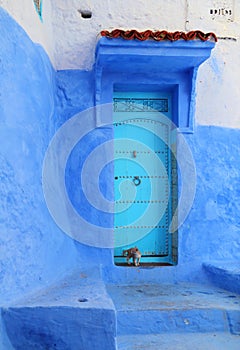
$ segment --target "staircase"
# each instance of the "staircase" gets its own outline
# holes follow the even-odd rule
[[[184,283],[174,284],[159,284],[155,283],[137,284],[105,284],[102,278],[100,269],[88,269],[85,271],[78,271],[55,285],[51,286],[32,295],[27,296],[11,305],[2,307],[2,330],[6,330],[7,339],[3,339],[4,347],[0,345],[1,350],[117,350],[206,350],[240,350],[240,295],[236,293],[208,285]],[[137,273],[138,269],[129,269]]]
[[[117,338],[118,350],[138,350],[142,349],[155,350],[175,350],[182,349],[186,350],[190,349],[199,350],[221,350],[225,349],[234,350],[240,349],[240,296],[231,292],[212,287],[185,283],[176,285],[157,284],[137,285],[108,285],[107,290],[112,299],[116,309],[117,315]]]

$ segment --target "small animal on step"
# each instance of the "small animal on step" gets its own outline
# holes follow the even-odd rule
[[[132,259],[135,266],[139,266],[140,264],[141,253],[137,247],[133,247],[135,248],[131,248],[124,250],[123,251],[123,255],[126,256],[127,262],[129,266],[130,264],[130,259]]]

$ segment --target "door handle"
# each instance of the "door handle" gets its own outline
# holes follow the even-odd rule
[[[133,182],[135,186],[139,186],[141,184],[141,180],[140,180],[139,176],[134,176],[133,181]]]

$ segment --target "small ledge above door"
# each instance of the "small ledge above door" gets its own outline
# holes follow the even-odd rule
[[[119,37],[101,37],[98,42],[96,49],[95,72],[95,101],[96,105],[108,103],[112,103],[114,87],[120,84],[130,85],[137,88],[142,85],[146,90],[151,91],[151,86],[155,91],[158,87],[162,91],[172,91],[173,95],[174,122],[180,131],[189,133],[193,132],[194,124],[197,72],[200,65],[210,57],[211,51],[215,46],[216,36],[212,33],[204,34],[198,30],[196,33],[202,33],[203,41],[196,35],[190,34],[187,40],[181,39],[175,41],[167,40],[156,41],[152,39],[142,40],[135,39],[136,33],[134,32],[133,39],[128,39],[121,37],[123,31],[120,31]],[[101,116],[98,116],[98,123]],[[192,37],[194,40],[188,39]]]

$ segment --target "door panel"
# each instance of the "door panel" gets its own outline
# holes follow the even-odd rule
[[[123,249],[137,246],[142,254],[141,262],[167,262],[171,249],[171,238],[168,231],[171,208],[169,199],[171,195],[171,153],[169,147],[169,141],[171,125],[171,105],[170,96],[157,93],[127,92],[114,93],[114,172],[115,214],[114,225],[115,263],[122,263],[126,261],[122,254]]]

